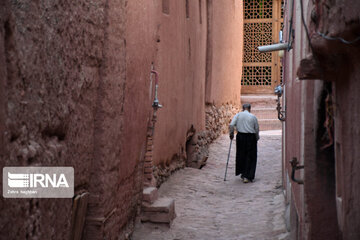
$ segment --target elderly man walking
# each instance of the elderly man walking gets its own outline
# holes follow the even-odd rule
[[[236,140],[236,175],[237,177],[240,173],[244,183],[252,182],[255,177],[256,166],[257,162],[257,142],[259,139],[259,130],[258,121],[256,117],[251,113],[251,104],[243,104],[243,111],[236,114],[232,120],[229,127],[230,139],[232,140],[234,137],[234,128],[235,126],[237,131]]]

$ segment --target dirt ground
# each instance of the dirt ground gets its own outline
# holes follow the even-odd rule
[[[220,136],[210,147],[210,154],[206,166],[200,169],[185,168],[172,175],[169,180],[162,185],[159,190],[159,196],[165,196],[175,199],[175,207],[177,215],[170,228],[164,225],[137,222],[134,232],[131,239],[136,240],[188,240],[192,239],[201,240],[241,240],[288,239],[288,234],[286,230],[284,216],[285,207],[281,184],[281,131],[262,131],[260,135],[260,139],[258,143],[258,158],[255,182],[244,184],[240,178],[235,176],[235,142],[233,140],[226,182],[224,182],[224,176],[230,141],[227,135]]]

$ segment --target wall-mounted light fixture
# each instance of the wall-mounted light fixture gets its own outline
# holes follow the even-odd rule
[[[278,113],[278,119],[281,121],[285,121],[286,117],[285,116],[285,111],[283,110],[282,109],[280,101],[280,97],[282,96],[283,92],[282,86],[280,85],[279,85],[275,88],[274,92],[277,96],[277,105],[276,109]]]
[[[270,52],[274,51],[287,50],[288,48],[288,43],[278,43],[274,44],[261,46],[258,47],[258,50],[261,52]]]
[[[284,42],[283,37],[283,32],[281,29],[279,32],[279,43],[272,44],[270,45],[259,46],[257,47],[260,52],[265,53],[265,52],[282,51],[286,50],[288,51],[292,49],[292,44],[294,36],[294,32],[291,28],[288,42]]]

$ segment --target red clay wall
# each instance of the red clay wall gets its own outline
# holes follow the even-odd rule
[[[2,103],[0,107],[3,115],[1,138],[1,166],[27,166],[31,165],[54,166],[75,166],[77,187],[88,184],[93,160],[95,111],[96,107],[96,90],[99,80],[99,67],[101,63],[104,37],[103,10],[105,6],[101,3],[96,6],[64,3],[24,2],[18,3],[6,1],[7,5],[1,17],[1,38],[2,58],[1,67]],[[1,198],[1,236],[10,239],[39,239],[43,238],[54,239],[67,238],[69,233],[72,199],[5,199]]]
[[[332,82],[334,91],[335,115],[334,120],[335,124],[334,137],[335,162],[336,172],[336,200],[338,225],[342,239],[360,239],[360,194],[358,186],[360,182],[360,177],[357,173],[360,169],[360,164],[358,160],[360,159],[360,128],[359,124],[360,114],[360,72],[359,68],[360,60],[360,42],[358,41],[352,44],[345,44],[338,41],[329,41],[316,37],[311,41],[314,42],[315,50],[320,57],[327,57],[322,66],[327,68],[325,79]],[[328,33],[329,36],[340,37],[346,40],[351,41],[359,37],[360,27],[359,15],[360,7],[360,2],[353,0],[347,0],[339,4],[335,4],[328,1],[323,1],[317,7],[320,17],[317,23],[321,32]],[[325,3],[330,6],[330,10],[326,11],[324,7]]]
[[[227,103],[238,105],[240,104],[240,94],[241,84],[243,45],[243,1],[235,1],[231,0],[217,1],[213,0],[208,6],[208,16],[209,20],[208,33],[207,65],[206,88],[206,103],[214,104],[218,106]]]
[[[303,233],[302,226],[304,222],[304,205],[302,201],[303,197],[303,189],[301,185],[291,182],[290,178],[291,174],[291,167],[289,163],[289,160],[295,157],[300,162],[300,166],[304,164],[304,151],[303,147],[304,139],[303,133],[304,129],[304,115],[303,113],[304,109],[302,100],[303,88],[303,83],[298,80],[296,76],[296,69],[300,62],[302,54],[302,35],[299,15],[294,15],[293,21],[294,26],[293,27],[296,33],[296,38],[293,44],[294,49],[286,53],[284,59],[284,86],[285,90],[284,95],[284,109],[286,109],[286,118],[283,135],[285,139],[283,158],[285,168],[284,179],[285,189],[288,189],[286,198],[288,206],[292,211],[290,213],[292,218],[287,221],[291,221],[292,229],[292,239],[302,239]],[[284,36],[288,36],[288,25],[290,13],[290,1],[288,1],[287,8],[284,21],[285,25],[285,31]],[[304,175],[297,173],[295,177],[302,179]],[[293,7],[299,10],[299,3]]]
[[[287,199],[292,207],[292,237],[300,239],[360,239],[360,233],[360,196],[357,186],[360,181],[357,173],[360,169],[359,160],[360,131],[357,123],[360,116],[359,98],[360,82],[360,73],[358,69],[360,48],[359,42],[348,44],[343,43],[337,39],[330,40],[320,36],[317,32],[325,33],[329,37],[340,37],[347,40],[357,39],[360,26],[358,15],[360,7],[360,2],[348,0],[338,5],[332,1],[316,1],[313,6],[309,1],[304,1],[304,13],[306,22],[309,29],[313,51],[310,50],[304,29],[301,22],[300,7],[298,1],[294,18],[295,40],[292,51],[286,53],[285,60],[286,117],[285,132],[285,152],[284,159],[286,168],[284,182],[288,189]],[[297,157],[301,165],[304,164],[305,168],[297,172],[296,177],[304,180],[304,185],[299,185],[287,182],[286,175],[291,173],[291,167],[287,162],[293,157]],[[286,13],[287,19],[283,22],[288,22],[289,12]],[[298,80],[297,75],[305,80]],[[296,212],[299,220],[295,220]],[[284,25],[287,30],[289,25]]]
[[[205,94],[209,103],[222,104],[230,103],[237,104],[240,100],[240,86],[242,39],[240,35],[242,27],[242,2],[229,0],[220,5],[217,1],[205,0],[194,1],[148,0],[135,1],[115,0],[91,2],[81,1],[49,2],[1,1],[0,7],[0,166],[73,166],[75,170],[75,194],[90,192],[84,232],[84,239],[123,239],[126,233],[130,231],[141,200],[143,169],[142,162],[145,150],[147,125],[149,120],[152,100],[149,95],[151,64],[160,73],[159,90],[159,101],[165,106],[158,111],[158,121],[155,128],[154,159],[156,164],[169,163],[174,157],[184,159],[186,151],[187,132],[193,127],[198,134],[205,130]],[[0,236],[9,239],[68,239],[71,230],[72,199],[2,199],[0,201]],[[209,52],[212,54],[211,62],[207,61]],[[206,77],[207,69],[211,74],[211,79]],[[207,83],[209,91],[205,90]]]
[[[155,26],[154,11],[156,6],[150,1],[119,1],[89,1],[50,2],[43,1],[27,2],[2,1],[0,19],[0,128],[1,132],[0,167],[9,166],[73,166],[75,170],[75,193],[90,192],[90,197],[84,235],[86,239],[114,239],[124,234],[136,213],[142,185],[142,168],[139,164],[144,150],[147,121],[150,109],[149,90],[149,73],[151,64],[154,60],[155,46],[155,38],[153,30]],[[70,226],[72,199],[0,199],[0,237],[6,239],[68,239],[71,230]]]
[[[235,1],[229,0],[220,2],[211,0],[187,1],[169,1],[163,0],[162,3],[169,3],[169,10],[158,12],[160,16],[160,24],[158,28],[158,48],[156,68],[160,73],[159,98],[164,107],[158,111],[158,121],[156,127],[154,145],[154,156],[155,164],[170,164],[171,159],[185,158],[187,133],[193,126],[197,133],[205,131],[205,102],[214,103],[220,106],[227,103],[240,104],[240,84],[242,64],[242,1]]]
[[[337,186],[337,195],[338,217],[340,228],[342,231],[343,239],[356,239],[360,238],[360,195],[358,187],[360,180],[357,173],[360,169],[359,161],[360,157],[360,151],[358,146],[360,146],[360,128],[359,124],[360,114],[360,98],[359,94],[360,88],[360,72],[358,68],[360,62],[358,57],[360,53],[357,49],[357,51],[349,54],[349,68],[344,66],[344,72],[345,79],[342,79],[342,76],[338,76],[338,80],[336,83],[336,102],[341,108],[336,112],[335,129],[336,173],[338,177],[336,182]],[[348,73],[346,70],[350,70]]]
[[[93,195],[93,201],[88,211],[88,218],[100,220],[88,221],[85,230],[85,239],[115,238],[119,235],[122,239],[126,231],[131,232],[133,218],[136,216],[141,197],[142,183],[142,167],[141,163],[144,155],[147,124],[151,103],[149,96],[149,87],[150,83],[149,74],[155,54],[155,36],[153,30],[157,21],[153,18],[156,6],[150,1],[135,1],[110,1],[107,10],[107,30],[105,34],[104,51],[103,77],[100,81],[97,99],[98,105],[98,115],[95,124],[95,130],[99,130],[94,134],[95,148],[95,160],[90,184]],[[107,219],[101,224],[102,219]]]
[[[158,50],[155,65],[155,69],[160,73],[159,88],[159,101],[164,107],[158,111],[158,120],[156,127],[154,138],[154,164],[169,162],[175,154],[182,155],[185,149],[186,137],[187,131],[193,126],[197,132],[204,129],[204,92],[206,27],[206,6],[205,1],[201,1],[201,22],[200,19],[200,6],[199,1],[167,1],[165,0],[161,2],[169,2],[169,10],[165,11],[161,6],[157,10],[160,19],[160,23],[157,27],[157,46]],[[188,17],[186,8],[188,6]]]

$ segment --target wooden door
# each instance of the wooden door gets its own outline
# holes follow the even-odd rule
[[[257,48],[258,46],[267,45],[279,42],[279,32],[282,28],[283,16],[282,5],[284,0],[244,0],[244,27],[243,70],[241,82],[242,88],[242,93],[273,93],[275,86],[279,85],[281,81],[282,71],[280,60],[278,52],[260,53]]]

